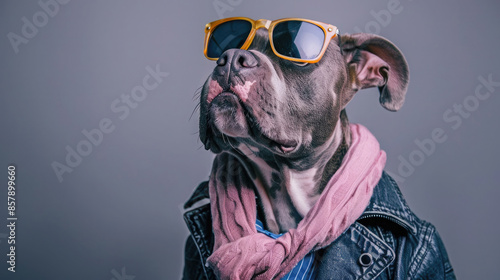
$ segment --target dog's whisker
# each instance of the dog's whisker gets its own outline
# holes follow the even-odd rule
[[[202,90],[203,86],[200,86],[200,87],[196,89],[193,96],[193,100],[194,100],[200,97]]]
[[[189,118],[189,122],[191,120],[195,112],[198,111],[201,105],[201,104],[202,103],[198,102],[192,112]]]

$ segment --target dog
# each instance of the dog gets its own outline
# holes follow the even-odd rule
[[[387,110],[396,111],[403,105],[409,82],[408,65],[401,51],[392,43],[383,37],[365,33],[341,35],[335,26],[309,20],[289,19],[275,21],[232,18],[214,22],[206,26],[205,53],[208,59],[216,60],[216,65],[202,88],[200,96],[200,138],[206,149],[216,154],[229,153],[244,163],[244,170],[249,173],[257,199],[256,211],[264,232],[277,235],[294,230],[317,203],[331,179],[338,171],[352,144],[352,129],[347,118],[346,107],[358,91],[366,88],[377,87],[380,93],[379,103]],[[327,246],[314,250],[314,272],[306,275],[320,279],[454,279],[454,274],[441,239],[432,225],[419,219],[407,206],[394,181],[384,171],[374,189],[369,204],[361,215]],[[214,250],[214,235],[217,231],[212,220],[209,183],[203,182],[185,205],[185,219],[191,234],[186,243],[184,279],[209,279],[224,278],[207,263]],[[232,31],[247,41],[224,47],[215,42],[217,36],[227,36]],[[242,273],[233,273],[226,279],[265,279],[263,271],[250,276]],[[310,56],[306,50],[317,46]],[[232,29],[228,27],[228,22],[234,25]],[[248,28],[248,33],[238,34]]]

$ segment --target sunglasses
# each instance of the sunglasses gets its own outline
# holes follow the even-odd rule
[[[326,50],[331,39],[338,36],[339,32],[336,26],[316,21],[297,18],[286,18],[273,21],[263,19],[255,20],[243,17],[233,17],[215,21],[207,24],[205,28],[204,53],[207,58],[211,60],[217,60],[225,51],[233,48],[246,50],[251,44],[258,29],[263,28],[268,29],[271,48],[275,55],[283,59],[303,63],[316,63],[321,59]]]

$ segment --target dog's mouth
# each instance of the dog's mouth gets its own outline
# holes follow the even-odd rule
[[[261,134],[260,138],[266,139],[268,144],[267,143],[266,147],[270,148],[274,151],[278,151],[284,154],[289,154],[293,152],[297,149],[298,145],[297,141],[291,140],[286,140],[282,139],[274,140],[262,134]]]
[[[247,121],[249,124],[249,135],[252,140],[259,146],[272,152],[281,154],[285,155],[293,153],[299,145],[298,141],[286,139],[275,136],[270,136],[263,132],[264,130],[259,123],[255,117],[248,111],[246,111]],[[246,104],[242,107],[246,110]]]
[[[212,134],[213,141],[218,142],[222,145],[227,144],[236,147],[239,141],[244,141],[264,149],[270,150],[272,152],[287,155],[293,153],[299,145],[298,141],[281,138],[277,136],[272,136],[263,132],[269,130],[262,127],[258,119],[254,114],[254,110],[249,102],[245,102],[241,99],[240,95],[231,91],[222,91],[209,100],[208,107],[209,121],[208,126],[221,133]],[[232,137],[232,139],[228,139],[224,136]],[[236,141],[233,143],[230,141]]]

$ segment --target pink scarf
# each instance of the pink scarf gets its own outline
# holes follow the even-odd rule
[[[352,143],[344,158],[341,166],[332,177],[316,203],[298,225],[296,229],[292,229],[277,239],[273,239],[256,231],[256,207],[255,194],[252,181],[241,163],[234,156],[227,153],[220,154],[215,158],[209,184],[209,190],[215,242],[213,254],[209,257],[207,262],[219,279],[264,279],[262,280],[279,279],[285,275],[309,252],[328,246],[359,218],[370,201],[373,189],[380,179],[386,160],[385,152],[380,149],[378,141],[366,128],[360,125],[351,125]]]

